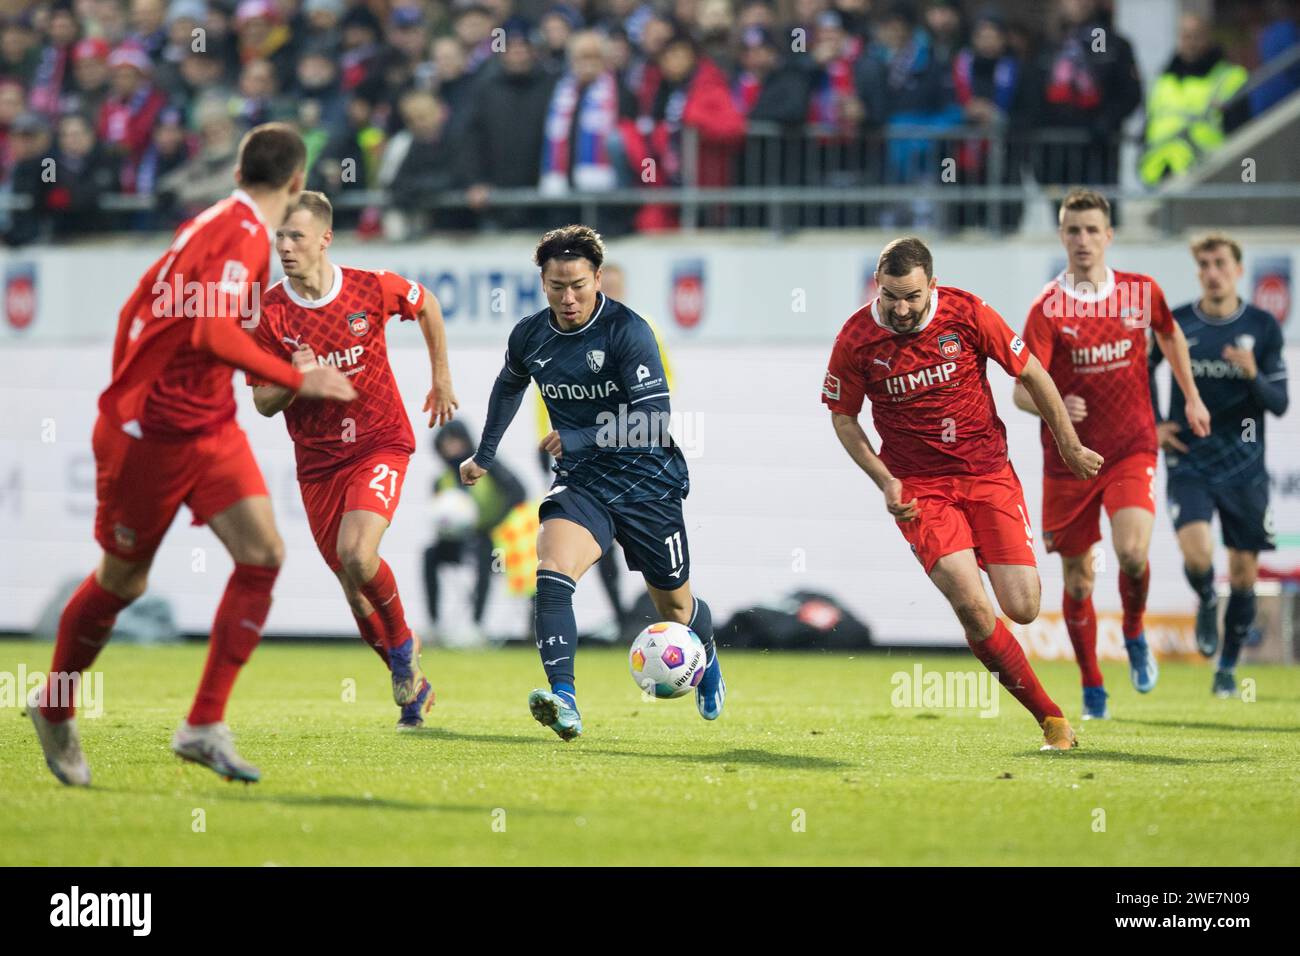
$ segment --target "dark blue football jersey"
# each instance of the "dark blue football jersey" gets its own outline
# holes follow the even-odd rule
[[[591,319],[579,329],[567,333],[558,327],[549,308],[518,321],[509,337],[502,374],[537,382],[553,428],[559,432],[564,451],[553,467],[559,483],[578,485],[606,504],[685,497],[689,487],[688,465],[668,430],[669,392],[656,338],[647,322],[622,304],[600,293]]]
[[[1265,460],[1265,414],[1270,400],[1275,414],[1285,409],[1287,372],[1283,352],[1283,335],[1279,324],[1271,314],[1244,302],[1233,315],[1218,320],[1204,314],[1195,302],[1172,311],[1188,342],[1193,374],[1200,394],[1211,416],[1211,434],[1203,440],[1192,435],[1186,420],[1184,395],[1175,380],[1172,384],[1168,415],[1163,417],[1181,424],[1179,439],[1190,448],[1186,454],[1166,452],[1166,462],[1171,478],[1196,476],[1212,483],[1262,473]],[[1229,345],[1253,350],[1257,367],[1257,382],[1248,381],[1242,371],[1222,357],[1224,348]],[[1151,367],[1153,371],[1163,357],[1157,346],[1151,351]]]

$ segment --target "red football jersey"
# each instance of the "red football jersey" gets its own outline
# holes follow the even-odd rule
[[[1104,284],[1094,291],[1066,287],[1064,273],[1048,283],[1030,308],[1023,336],[1030,350],[1047,369],[1062,396],[1076,395],[1085,399],[1088,415],[1074,426],[1082,444],[1104,456],[1106,468],[1135,453],[1156,454],[1157,445],[1148,374],[1148,328],[1164,333],[1172,332],[1175,322],[1158,283],[1147,275],[1109,270]],[[1041,428],[1045,476],[1074,478],[1061,458],[1053,437],[1045,424]]]
[[[973,294],[953,287],[940,287],[932,294],[930,312],[925,324],[912,333],[898,334],[878,318],[878,299],[856,312],[845,324],[836,339],[823,388],[822,401],[834,411],[857,417],[865,397],[871,400],[873,422],[883,442],[878,453],[895,477],[985,475],[999,472],[1008,462],[1005,427],[999,418],[986,375],[986,362],[990,356],[1013,377],[1022,372],[1030,353],[998,313]]]
[[[329,291],[321,299],[307,300],[294,291],[286,278],[276,283],[263,298],[261,319],[253,335],[261,347],[280,357],[290,358],[300,343],[311,347],[321,365],[333,365],[350,377],[359,397],[350,403],[298,399],[284,410],[286,425],[295,445],[299,481],[315,481],[381,448],[398,447],[412,454],[415,448],[413,431],[388,359],[385,330],[389,318],[416,320],[427,295],[422,286],[393,272],[334,266],[334,279]],[[250,385],[266,384],[254,376],[246,376]]]
[[[98,401],[101,412],[117,426],[138,437],[177,439],[212,432],[234,417],[236,409],[231,382],[233,367],[190,341],[195,321],[227,322],[232,329],[253,326],[258,298],[269,280],[271,231],[250,198],[240,189],[180,226],[168,250],[145,273],[120,313],[113,355],[113,379]]]

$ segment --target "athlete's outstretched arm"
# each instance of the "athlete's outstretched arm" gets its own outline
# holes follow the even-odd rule
[[[426,290],[418,321],[425,340],[429,356],[431,373],[431,387],[422,410],[429,412],[429,427],[443,424],[451,420],[459,404],[453,390],[447,351],[445,327],[440,305],[433,293]]]
[[[1164,332],[1154,328],[1154,337],[1170,366],[1172,374],[1185,398],[1185,413],[1187,421],[1194,435],[1203,438],[1210,434],[1210,415],[1199,394],[1192,371],[1190,355],[1186,339],[1178,324],[1171,323],[1171,330]]]
[[[253,388],[254,403],[259,413],[265,417],[271,417],[287,408],[297,398],[297,393],[290,389],[277,385],[256,384]],[[293,367],[305,375],[318,365],[314,352],[308,345],[299,345],[290,359]]]
[[[463,485],[472,485],[485,474],[494,461],[498,445],[518,410],[530,380],[529,376],[519,376],[511,367],[511,363],[508,358],[493,386],[490,396],[487,415],[479,445],[473,456],[460,465],[460,474]]]
[[[357,393],[347,377],[336,368],[316,365],[304,371],[264,351],[231,317],[200,317],[194,319],[190,342],[193,347],[209,352],[225,363],[243,371],[253,377],[280,386],[305,398],[318,398],[346,402],[355,399]]]
[[[1156,372],[1164,357],[1158,342],[1152,341],[1148,359],[1149,373],[1149,388],[1154,417],[1158,444],[1161,449],[1186,454],[1189,449],[1178,437],[1181,428],[1177,422],[1168,418],[1161,409],[1159,384]],[[1173,399],[1171,393],[1171,409]]]
[[[296,393],[282,386],[270,385],[255,385],[253,389],[253,397],[255,406],[258,412],[265,417],[271,417],[287,408],[296,399]]]
[[[1015,406],[1021,410],[1035,415],[1039,415],[1039,411],[1031,395],[1021,382],[1018,379],[1013,388],[1013,402]]]
[[[1094,478],[1103,463],[1103,457],[1082,445],[1072,424],[1070,414],[1052,378],[1036,358],[1032,354],[1017,379],[1017,387],[1022,388],[1032,400],[1037,414],[1042,418],[1054,437],[1063,460],[1077,478]]]
[[[918,502],[915,498],[906,503],[902,501],[902,483],[892,475],[883,461],[876,455],[865,432],[861,427],[856,417],[832,411],[832,423],[838,439],[851,458],[885,495],[887,509],[897,520],[906,521],[914,519]]]

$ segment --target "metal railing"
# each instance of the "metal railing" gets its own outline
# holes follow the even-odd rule
[[[694,130],[684,130],[682,182],[545,196],[534,189],[496,189],[478,215],[489,222],[496,213],[530,211],[539,223],[561,216],[599,224],[613,219],[630,229],[637,212],[651,206],[669,209],[683,232],[709,228],[772,230],[921,227],[947,232],[973,227],[996,234],[1017,230],[1029,204],[1057,202],[1070,185],[1095,186],[1115,203],[1159,198],[1146,189],[1117,186],[1121,137],[1100,139],[1080,129],[1023,130],[994,126],[897,126],[879,130],[849,131],[826,126],[789,127],[751,122],[743,144],[729,151],[729,182],[725,185],[700,185],[698,172],[702,147]],[[336,209],[354,212],[369,208],[432,215],[432,229],[440,229],[440,214],[457,212],[461,223],[473,208],[468,193],[458,190],[395,201],[389,190],[347,189],[332,196]],[[1199,186],[1181,197],[1238,204],[1300,199],[1300,183],[1252,183]],[[103,194],[97,206],[120,226],[147,213],[165,213],[154,195]],[[0,211],[30,215],[32,197],[0,193]]]

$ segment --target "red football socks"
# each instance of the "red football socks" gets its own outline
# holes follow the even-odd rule
[[[412,634],[405,620],[404,610],[398,591],[396,581],[391,569],[384,560],[380,558],[379,567],[372,579],[361,587],[361,591],[382,620],[387,648],[391,650],[404,644]]]
[[[261,632],[271,605],[271,592],[280,568],[236,564],[215,616],[206,665],[188,721],[192,726],[220,722],[236,678],[260,640]]]
[[[1148,562],[1141,576],[1137,578],[1130,577],[1121,570],[1119,574],[1119,588],[1123,611],[1123,621],[1122,626],[1124,638],[1129,641],[1137,638],[1143,631],[1143,619],[1150,582],[1150,567]]]
[[[389,660],[384,631],[384,624],[378,612],[372,609],[371,613],[366,617],[356,616],[357,625],[362,638],[380,657],[387,666]]]
[[[108,640],[117,615],[129,602],[103,588],[92,572],[81,584],[71,597],[60,618],[49,679],[41,691],[41,713],[48,721],[61,722],[75,715],[75,708],[71,699],[72,682],[67,678],[55,675],[78,675],[91,666]],[[60,690],[55,701],[50,701],[50,691],[57,684]]]
[[[1062,611],[1067,631],[1080,669],[1083,687],[1101,687],[1104,682],[1098,666],[1096,653],[1097,633],[1097,623],[1093,603],[1090,596],[1080,600],[1072,597],[1067,590],[1062,598]]]
[[[1001,684],[1029,711],[1040,724],[1046,716],[1062,717],[1063,713],[1047,694],[1029,664],[1020,645],[999,618],[989,637],[982,641],[976,642],[967,637],[968,643],[975,655],[987,669],[997,675]]]

